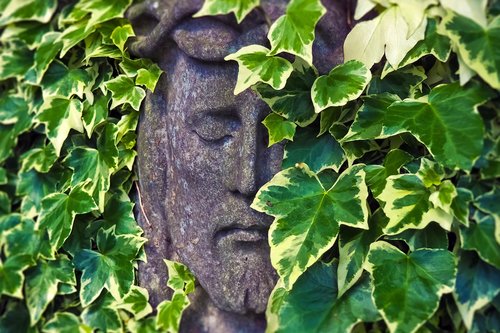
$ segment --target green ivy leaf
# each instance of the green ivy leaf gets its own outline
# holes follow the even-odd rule
[[[62,146],[68,135],[71,129],[73,129],[79,132],[83,132],[82,113],[82,103],[77,99],[72,99],[52,98],[45,101],[41,107],[35,119],[40,123],[45,124],[46,134],[56,151],[57,156],[59,156]]]
[[[473,200],[473,195],[471,191],[467,189],[463,188],[457,188],[457,195],[454,199],[452,203],[451,208],[453,214],[455,218],[465,226],[469,226],[469,205]]]
[[[82,41],[97,29],[94,25],[88,25],[88,20],[80,20],[82,21],[72,23],[68,28],[63,31],[60,37],[60,41],[64,42],[59,57],[63,58],[69,50]]]
[[[47,173],[57,160],[57,155],[54,146],[51,144],[47,144],[40,148],[34,148],[28,151],[21,156],[22,161],[22,165],[20,171],[25,172],[34,169],[41,173]]]
[[[337,277],[338,293],[339,297],[345,294],[360,278],[363,272],[363,266],[370,249],[370,245],[378,239],[383,233],[382,228],[387,224],[388,220],[380,208],[369,218],[369,230],[362,230],[345,227],[341,227],[339,234],[339,261],[337,273]]]
[[[494,267],[489,265],[480,259],[474,252],[468,251],[461,251],[459,259],[454,296],[457,302],[457,306],[467,327],[471,329],[474,316],[477,310],[482,308],[493,300],[500,292],[500,270]]]
[[[297,279],[304,271],[321,257],[334,243],[338,233],[340,224],[350,225],[359,228],[368,229],[368,214],[366,204],[366,200],[368,193],[364,180],[365,175],[361,165],[356,165],[343,172],[331,188],[325,189],[316,175],[303,163],[280,172],[269,182],[260,189],[251,207],[256,210],[274,216],[275,220],[269,230],[271,250],[271,261],[284,283],[285,289],[290,290]]]
[[[81,280],[80,297],[82,306],[86,307],[97,299],[103,289],[108,290],[115,299],[121,299],[129,292],[134,280],[135,274],[133,264],[137,254],[146,240],[137,236],[127,235],[114,235],[114,227],[107,230],[100,229],[97,234],[96,242],[98,251],[84,249],[76,253],[73,261],[76,268],[82,272]]]
[[[4,261],[0,260],[0,295],[5,295],[21,299],[23,298],[22,287],[24,282],[24,278],[23,271],[27,269],[33,263],[30,255],[19,254],[10,256]]]
[[[186,266],[180,263],[169,260],[164,259],[164,263],[166,264],[168,272],[168,277],[167,285],[173,290],[177,292],[183,292],[188,294],[194,291],[195,287],[195,278]]]
[[[270,28],[268,38],[271,44],[271,50],[269,55],[275,55],[282,52],[293,54],[305,60],[308,64],[312,66],[313,60],[312,48],[315,37],[315,26],[326,12],[326,8],[322,5],[320,0],[292,0],[287,6],[285,14],[276,20]]]
[[[422,83],[427,77],[423,67],[408,66],[410,67],[387,73],[382,73],[381,78],[377,75],[373,77],[369,85],[367,93],[369,95],[379,95],[385,93],[398,95],[401,99],[408,98],[414,98],[417,94],[420,96],[422,89]]]
[[[433,249],[448,249],[448,239],[447,232],[436,223],[431,223],[422,229],[412,229],[406,230],[396,235],[390,236],[386,236],[387,239],[393,239],[402,240],[406,242],[409,247],[411,251],[413,251],[424,248]]]
[[[480,257],[488,263],[500,269],[500,243],[496,240],[495,233],[496,226],[494,218],[490,215],[482,214],[478,212],[475,216],[476,223],[471,222],[468,227],[460,227],[460,236],[463,249],[476,250]]]
[[[105,293],[92,304],[83,310],[81,316],[83,323],[89,327],[105,332],[116,333],[122,332],[122,322],[120,315],[116,306],[116,302],[112,295],[108,293]],[[98,292],[97,296],[99,296]]]
[[[105,95],[99,95],[95,100],[92,105],[84,104],[83,115],[83,125],[88,136],[90,138],[96,127],[103,123],[107,119],[108,115],[108,110],[110,98]]]
[[[198,17],[210,15],[223,15],[231,13],[234,13],[238,23],[241,23],[246,16],[248,14],[256,7],[260,5],[260,0],[236,0],[232,1],[222,0],[205,0],[203,7],[192,17]]]
[[[131,25],[130,24],[126,24],[126,25],[116,27],[113,31],[110,37],[115,45],[119,48],[121,52],[125,52],[124,51],[125,44],[129,38],[135,36],[135,34]]]
[[[269,143],[268,145],[269,147],[276,143],[280,142],[285,139],[293,141],[294,136],[296,128],[296,124],[290,121],[288,121],[284,118],[273,112],[272,112],[261,122],[268,130]]]
[[[292,64],[287,60],[283,58],[275,56],[268,56],[269,49],[259,45],[251,45],[242,48],[238,51],[225,57],[225,61],[233,60],[237,62],[239,67],[237,82],[234,93],[236,95],[242,92],[256,83],[261,82],[268,84],[275,90],[279,90],[285,87],[287,79],[289,78],[293,70]]]
[[[26,277],[25,291],[26,297],[26,302],[30,315],[31,324],[32,326],[38,322],[50,302],[52,302],[57,293],[59,284],[62,283],[76,286],[76,280],[72,263],[65,255],[59,255],[56,260],[51,261],[39,260],[37,266],[27,272]]]
[[[60,33],[58,32],[49,32],[43,36],[41,43],[37,48],[35,53],[34,60],[34,65],[26,75],[28,81],[35,84],[39,85],[41,82],[44,75],[49,68],[49,66],[53,61],[56,57],[57,53],[62,49],[62,43],[59,39]]]
[[[148,67],[150,68],[141,68],[137,71],[136,84],[140,85],[144,85],[147,88],[152,92],[154,92],[157,83],[163,71],[155,64],[152,65]]]
[[[294,141],[287,143],[284,158],[282,164],[283,169],[294,166],[298,163],[305,163],[313,172],[318,173],[326,169],[332,169],[338,172],[345,160],[344,152],[339,144],[331,135],[327,134],[317,137],[316,133],[317,131],[311,128],[304,128],[297,131]]]
[[[484,27],[470,19],[450,11],[444,18],[442,23],[448,36],[456,47],[463,61],[483,79],[495,89],[500,89],[500,53],[499,49],[500,45],[500,17],[496,17],[489,23],[487,27]]]
[[[0,54],[0,80],[5,80],[11,78],[15,78],[21,80],[33,64],[33,52],[27,48],[23,46],[19,46],[11,49],[6,49],[4,48]]]
[[[414,332],[429,319],[438,307],[440,298],[443,294],[453,291],[456,271],[454,255],[449,251],[441,249],[421,249],[407,255],[395,247],[385,242],[377,242],[372,244],[368,258],[367,268],[372,275],[374,288],[373,298],[378,309],[381,313],[391,332]]]
[[[41,228],[45,228],[48,232],[50,238],[50,242],[54,250],[59,249],[70,234],[72,229],[73,223],[76,215],[90,212],[98,208],[93,199],[85,190],[86,183],[83,182],[73,188],[69,194],[61,193],[54,193],[50,194],[41,201],[42,209],[37,221],[37,225]]]
[[[4,246],[4,251],[7,256],[22,254],[30,255],[34,259],[41,257],[48,259],[54,259],[54,257],[50,245],[48,235],[45,230],[41,230],[35,229],[35,222],[30,218],[15,214],[10,217],[17,220],[18,218],[19,224],[6,232],[5,233],[5,238],[6,242]]]
[[[350,332],[355,324],[359,322],[373,322],[379,320],[380,316],[371,299],[371,288],[367,274],[356,285],[343,296],[337,296],[336,279],[337,266],[335,262],[328,264],[318,262],[307,270],[297,281],[292,290],[287,292],[279,283],[271,296],[267,312],[268,332]]]
[[[43,326],[43,332],[50,333],[73,333],[77,332],[82,333],[91,333],[92,329],[85,325],[83,325],[78,317],[72,313],[68,312],[57,312],[54,317]]]
[[[186,294],[179,292],[175,292],[171,300],[167,300],[160,303],[157,308],[157,314],[156,318],[155,327],[158,330],[169,332],[178,332],[181,318],[182,314],[186,308],[191,304]]]
[[[46,23],[50,20],[57,7],[57,0],[17,0],[15,1],[5,1],[6,5],[3,9],[0,18],[0,26],[4,26],[12,23],[26,20],[35,21]]]
[[[78,68],[69,69],[69,68],[61,62],[56,60],[52,62],[49,68],[45,73],[41,82],[42,90],[44,99],[46,100],[50,98],[63,98],[68,99],[74,95],[76,95],[80,98],[82,98],[86,88],[90,82],[90,76],[85,70]]]
[[[141,88],[136,86],[133,80],[125,75],[120,75],[104,83],[106,88],[111,91],[112,95],[112,100],[111,109],[113,109],[120,105],[125,104],[129,104],[134,110],[139,111],[140,106],[142,101],[146,95],[145,91]]]
[[[105,22],[115,18],[123,17],[126,10],[129,6],[133,0],[115,0],[111,2],[106,0],[86,0],[78,3],[78,8],[90,14],[90,18],[87,24],[88,27],[97,25],[97,24]]]
[[[313,85],[311,94],[315,110],[318,113],[329,107],[338,106],[343,106],[348,102],[358,98],[361,94],[371,79],[371,72],[361,62],[353,60],[337,66],[331,70],[329,74],[317,78]]]
[[[148,303],[149,295],[147,290],[143,288],[133,285],[130,291],[117,306],[119,308],[127,311],[133,314],[135,319],[139,320],[144,317],[151,313],[153,310],[150,304]]]
[[[293,64],[293,71],[287,80],[284,88],[280,90],[273,89],[270,85],[261,83],[254,86],[255,91],[258,93],[262,100],[268,104],[271,110],[302,127],[306,126],[312,123],[316,118],[310,92],[317,75],[315,68],[308,65],[298,57]]]

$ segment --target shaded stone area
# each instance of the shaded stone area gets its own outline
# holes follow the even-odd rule
[[[268,297],[278,277],[270,264],[267,231],[272,219],[253,210],[249,207],[258,189],[279,170],[284,148],[278,144],[268,149],[266,132],[261,122],[269,112],[268,107],[250,89],[235,97],[233,91],[237,75],[236,63],[223,61],[225,56],[248,44],[268,44],[266,36],[270,24],[285,12],[287,0],[262,0],[262,8],[254,10],[239,26],[232,15],[193,19],[192,15],[201,7],[202,1],[180,1],[165,0],[145,2],[129,10],[129,17],[141,36],[129,48],[138,55],[153,58],[165,72],[154,93],[147,96],[139,126],[138,149],[138,167],[140,199],[136,207],[138,218],[149,241],[146,248],[149,263],[141,264],[139,271],[140,284],[148,289],[155,305],[169,296],[164,258],[179,261],[187,265],[196,277],[199,284],[181,324],[181,332],[263,332],[265,328],[264,314]],[[318,25],[316,42],[313,47],[315,64],[322,74],[342,61],[342,44],[348,30],[344,5],[335,0],[323,1],[329,11]]]

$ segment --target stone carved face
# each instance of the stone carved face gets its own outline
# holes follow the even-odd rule
[[[150,242],[146,249],[150,262],[149,267],[140,273],[141,282],[161,298],[164,282],[159,280],[165,267],[158,261],[166,257],[178,259],[189,267],[217,307],[231,312],[244,313],[262,313],[277,277],[270,263],[267,231],[272,219],[252,210],[249,206],[258,189],[279,170],[283,152],[281,144],[268,148],[266,130],[261,123],[270,110],[250,89],[237,96],[233,95],[237,72],[237,64],[223,61],[225,56],[248,44],[267,44],[266,36],[268,25],[264,12],[272,22],[283,14],[287,1],[262,0],[262,12],[254,11],[238,26],[232,16],[207,17],[194,19],[190,16],[201,7],[201,1],[166,1],[151,2],[146,9],[147,16],[132,17],[132,22],[140,29],[149,25],[145,20],[172,20],[151,39],[147,39],[136,50],[156,59],[165,72],[154,94],[149,94],[139,127],[138,150],[138,166],[142,203],[147,220],[143,225]],[[345,16],[339,9],[328,8],[330,17],[323,19],[331,25],[320,25],[314,50],[318,69],[328,69],[340,61],[340,45],[346,33]]]

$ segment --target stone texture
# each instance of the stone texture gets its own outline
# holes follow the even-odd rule
[[[287,1],[279,0],[262,0],[262,10],[254,10],[239,26],[232,15],[192,19],[192,15],[202,6],[199,0],[147,1],[129,10],[129,17],[141,36],[129,48],[138,55],[152,57],[165,72],[153,94],[148,94],[139,125],[138,150],[138,168],[140,195],[137,207],[137,215],[149,241],[146,248],[149,263],[140,265],[139,274],[140,284],[149,289],[154,305],[169,296],[166,284],[166,269],[161,259],[168,258],[182,262],[188,266],[197,278],[199,285],[181,325],[181,332],[262,332],[265,328],[264,313],[268,297],[276,280],[276,275],[270,263],[267,231],[272,219],[249,208],[257,189],[279,171],[283,152],[281,144],[268,148],[265,129],[261,123],[270,110],[250,89],[237,96],[232,95],[238,70],[236,64],[222,60],[227,55],[248,44],[267,44],[268,21],[272,22],[284,13]],[[317,39],[313,47],[315,64],[323,74],[341,61],[341,46],[348,30],[344,5],[338,0],[323,1],[329,12],[320,22],[317,29]]]

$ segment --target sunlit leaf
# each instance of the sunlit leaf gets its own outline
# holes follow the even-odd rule
[[[260,4],[260,0],[235,0],[231,1],[223,0],[205,0],[203,6],[193,17],[199,17],[209,15],[222,15],[232,13],[236,16],[237,22],[240,23],[245,17],[249,13],[256,7]]]

